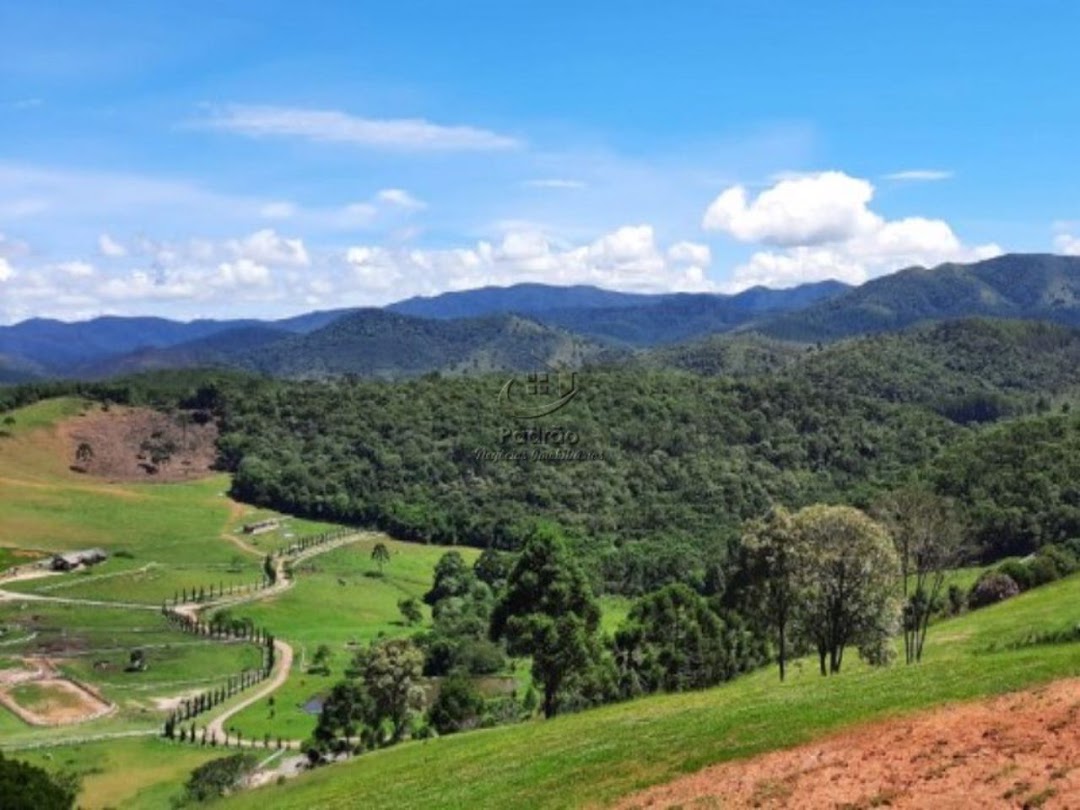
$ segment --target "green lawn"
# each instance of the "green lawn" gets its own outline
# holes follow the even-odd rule
[[[222,802],[227,808],[364,808],[567,807],[609,803],[621,796],[711,764],[801,743],[841,727],[952,701],[992,695],[1061,677],[1080,675],[1080,646],[1075,643],[1031,646],[992,653],[1037,631],[1066,630],[1080,623],[1080,576],[1029,592],[1003,604],[938,624],[932,629],[925,660],[920,666],[873,669],[855,663],[838,677],[820,678],[811,662],[793,668],[788,683],[779,684],[774,670],[763,670],[711,691],[647,698],[566,717],[406,744],[361,757],[354,762],[322,769],[288,784],[246,793]]]

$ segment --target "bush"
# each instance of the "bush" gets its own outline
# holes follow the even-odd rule
[[[1042,584],[1034,582],[1034,576],[1032,571],[1028,564],[1017,560],[1010,560],[1003,563],[996,569],[998,573],[1008,576],[1016,583],[1021,592],[1028,590],[1038,584]]]
[[[1065,545],[1049,544],[1041,548],[1037,554],[1036,559],[1046,559],[1055,568],[1058,578],[1067,576],[1075,572],[1080,566],[1078,555]]]
[[[1000,602],[1019,594],[1020,590],[1016,582],[1007,575],[994,570],[983,575],[972,588],[968,598],[969,608],[976,609]]]
[[[1036,587],[1051,583],[1057,580],[1061,577],[1057,567],[1052,559],[1041,555],[1037,555],[1026,566],[1030,575],[1031,587]]]
[[[965,604],[965,596],[962,588],[958,585],[954,583],[949,585],[947,595],[947,608],[950,616],[954,616],[958,615],[963,611]]]
[[[245,778],[254,770],[257,764],[257,758],[250,754],[239,753],[226,757],[213,760],[200,766],[194,770],[185,785],[187,801],[206,802],[228,794],[240,785]]]
[[[442,683],[437,697],[428,714],[428,722],[441,734],[448,734],[474,727],[477,723],[480,714],[484,708],[484,702],[472,679],[462,672],[456,672],[446,678]]]

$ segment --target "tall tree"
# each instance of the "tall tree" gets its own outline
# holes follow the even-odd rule
[[[442,555],[436,564],[432,588],[423,595],[424,602],[433,606],[445,599],[453,597],[462,597],[469,593],[476,579],[473,569],[469,566],[460,552],[453,550]]]
[[[728,679],[746,668],[747,661],[743,660],[744,645],[731,637],[724,622],[710,607],[705,599],[684,584],[672,584],[635,602],[626,621],[615,636],[616,661],[620,662],[621,680],[634,686],[623,691],[632,694],[638,691],[652,692],[658,690],[677,691],[711,686]]]
[[[920,661],[924,650],[930,618],[943,593],[947,571],[965,562],[968,555],[962,523],[953,502],[925,490],[907,487],[888,494],[875,505],[874,514],[889,528],[899,556],[904,602],[902,626],[904,637],[905,659],[908,664]]]
[[[371,553],[371,559],[375,562],[378,567],[380,576],[382,575],[384,566],[390,561],[390,554],[388,549],[385,544],[381,542],[377,542],[374,546]]]
[[[564,542],[554,529],[544,526],[535,530],[523,549],[509,575],[505,592],[493,611],[491,622],[491,637],[496,640],[505,638],[511,654],[533,656],[533,678],[543,686],[543,710],[546,718],[557,714],[559,698],[564,688],[576,678],[584,676],[600,655],[596,635],[599,626],[600,610],[582,570],[568,553]]]
[[[423,705],[423,691],[420,685],[423,666],[423,654],[411,639],[384,639],[372,643],[370,647],[357,653],[350,673],[359,676],[367,693],[371,698],[376,726],[388,721],[391,728],[391,743],[400,741],[408,727],[408,722]]]
[[[805,556],[790,513],[778,505],[762,520],[752,522],[744,533],[742,544],[751,609],[757,611],[776,634],[777,656],[780,681],[784,680],[793,621],[800,602],[798,575]]]
[[[886,530],[858,509],[844,506],[814,505],[801,510],[791,518],[801,552],[796,579],[800,604],[798,619],[806,636],[817,647],[822,675],[840,672],[845,648],[853,643],[866,658],[877,659],[887,641],[894,632],[900,610],[896,595],[899,589],[900,567],[897,552]]]

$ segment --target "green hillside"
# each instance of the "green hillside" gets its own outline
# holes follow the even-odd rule
[[[981,316],[1048,320],[1073,325],[1080,324],[1080,258],[1042,254],[1009,254],[973,264],[945,264],[931,269],[916,267],[874,279],[840,296],[776,318],[758,327],[763,332],[777,338],[808,341],[830,340],[857,335],[897,330],[925,321]]]
[[[325,768],[286,784],[239,795],[221,803],[221,808],[257,808],[272,802],[275,808],[453,808],[477,807],[557,808],[605,805],[629,793],[711,764],[801,743],[838,728],[955,701],[996,694],[1058,678],[1080,676],[1080,661],[1075,642],[1051,643],[1054,634],[1069,638],[1080,621],[1080,577],[1072,577],[1006,602],[933,627],[923,664],[874,669],[859,665],[833,678],[820,678],[812,662],[796,668],[786,684],[778,683],[774,669],[763,670],[713,690],[643,699],[540,722],[406,744],[359,757],[354,762]]]

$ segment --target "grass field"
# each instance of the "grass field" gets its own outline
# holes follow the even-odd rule
[[[841,727],[953,701],[995,694],[1062,677],[1080,675],[1080,650],[1076,643],[1036,645],[995,652],[1029,637],[1032,632],[1066,630],[1080,622],[1080,577],[1075,577],[1032,591],[1003,604],[938,624],[932,630],[923,664],[875,669],[856,664],[837,677],[820,678],[811,662],[793,668],[788,681],[780,685],[774,670],[763,670],[711,691],[648,698],[545,721],[405,744],[306,775],[289,784],[239,795],[222,803],[229,808],[339,808],[575,807],[604,804],[635,790],[665,781],[710,764],[800,743]]]
[[[431,587],[434,565],[449,548],[405,543],[374,535],[313,559],[297,570],[295,587],[276,597],[232,609],[235,616],[248,617],[291,643],[296,653],[296,665],[287,683],[274,696],[273,706],[264,701],[240,714],[230,722],[247,735],[260,736],[267,733],[299,739],[308,736],[315,726],[315,717],[302,709],[303,705],[339,681],[356,645],[364,645],[380,635],[399,636],[418,632],[423,626],[409,628],[402,620],[397,601],[410,596],[419,598]],[[327,644],[332,651],[330,677],[308,674],[305,665],[320,644]],[[375,542],[384,542],[392,556],[380,577],[370,554]],[[479,554],[476,549],[460,548],[459,552],[470,562]]]
[[[79,797],[79,806],[87,810],[103,810],[110,807],[121,807],[133,810],[158,810],[169,807],[171,799],[182,792],[182,783],[194,768],[209,760],[224,755],[220,751],[180,745],[153,738],[120,739],[20,752],[17,757],[52,771],[73,772],[81,777],[83,789]]]
[[[263,556],[292,544],[297,538],[334,528],[327,524],[286,516],[277,530],[257,535],[242,534],[241,524],[279,515],[232,502],[224,496],[229,480],[222,474],[193,482],[160,484],[102,482],[69,470],[58,422],[96,407],[75,399],[44,401],[16,412],[11,437],[0,438],[0,567],[26,564],[23,548],[44,553],[99,545],[111,554],[105,563],[75,573],[4,583],[5,590],[52,598],[142,604],[151,609],[183,589],[246,584],[261,578]],[[86,774],[81,806],[163,807],[193,767],[215,754],[145,738],[67,745],[62,741],[97,735],[156,729],[165,712],[158,701],[218,685],[228,675],[259,664],[260,652],[248,644],[224,644],[179,633],[156,611],[15,599],[0,603],[0,666],[19,667],[23,656],[47,657],[62,674],[92,685],[121,708],[113,715],[71,727],[41,728],[28,726],[13,714],[0,709],[0,745],[21,749],[18,755],[58,768],[66,763]],[[304,702],[338,680],[351,654],[350,644],[364,644],[381,634],[400,635],[418,632],[402,623],[397,604],[404,596],[421,596],[430,587],[434,565],[447,548],[400,543],[376,535],[298,565],[296,586],[271,600],[232,607],[235,616],[248,617],[293,644],[298,655],[292,678],[275,696],[274,717],[265,705],[254,706],[232,722],[248,736],[304,737],[314,725],[314,717],[301,711]],[[323,642],[334,651],[329,678],[307,675],[302,665]],[[369,555],[377,539],[387,543],[392,555],[381,577]],[[124,671],[132,649],[144,651],[150,668],[137,674]],[[38,685],[20,686],[20,698],[33,702]],[[25,750],[27,746],[51,743],[47,750]],[[463,555],[471,561],[479,552],[462,548]]]

